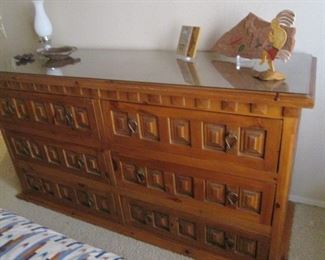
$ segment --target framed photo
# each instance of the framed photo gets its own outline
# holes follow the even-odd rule
[[[191,59],[196,57],[195,56],[198,44],[198,40],[200,33],[200,27],[194,26],[187,26],[183,25],[181,29],[180,35],[179,39],[176,53],[178,57],[182,57],[187,59]]]

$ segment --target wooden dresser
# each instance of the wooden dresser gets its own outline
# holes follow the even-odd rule
[[[262,82],[252,78],[250,69],[236,70],[234,64],[217,61],[208,53],[199,53],[195,65],[176,60],[173,52],[153,51],[131,51],[79,50],[73,56],[81,58],[81,62],[58,69],[47,69],[43,67],[44,60],[38,59],[32,64],[16,66],[9,60],[0,62],[0,126],[22,186],[21,198],[170,250],[198,259],[286,259],[291,226],[292,207],[287,203],[298,127],[301,109],[313,107],[316,63],[315,58],[305,54],[294,54],[292,60],[283,67],[288,76],[286,82]]]

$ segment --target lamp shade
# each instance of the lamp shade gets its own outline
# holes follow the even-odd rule
[[[41,38],[48,38],[51,36],[52,32],[52,25],[45,11],[44,6],[44,0],[33,0],[33,2],[35,9],[34,28],[35,31],[37,35]]]

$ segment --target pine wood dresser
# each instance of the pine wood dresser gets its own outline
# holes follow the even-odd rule
[[[196,62],[192,64],[176,60],[174,52],[154,51],[79,50],[73,56],[82,58],[80,63],[59,68],[44,68],[44,59],[38,59],[32,64],[16,66],[10,57],[0,62],[0,115],[1,129],[22,187],[20,198],[44,206],[147,242],[198,259],[286,259],[291,226],[292,208],[288,199],[297,133],[301,109],[313,107],[314,100],[316,61],[311,55],[296,53],[289,63],[279,68],[289,76],[285,82],[262,82],[252,77],[250,69],[235,70],[235,64],[213,60],[211,53],[199,53]]]

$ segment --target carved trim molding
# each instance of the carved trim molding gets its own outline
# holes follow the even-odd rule
[[[171,86],[166,86],[167,90],[154,86],[127,83],[126,84],[95,80],[91,80],[53,79],[48,80],[36,77],[35,78],[27,77],[27,79],[15,79],[3,77],[0,80],[0,88],[11,90],[19,90],[32,92],[74,96],[99,99],[145,104],[179,108],[236,114],[275,118],[281,118],[285,116],[294,116],[299,114],[300,108],[294,107],[285,107],[277,100],[273,99],[273,95],[260,96],[263,98],[259,99],[255,92],[251,94],[252,97],[250,101],[248,94],[243,96],[237,92],[231,93],[221,93],[210,91],[194,89],[194,90],[175,87],[170,91]]]

